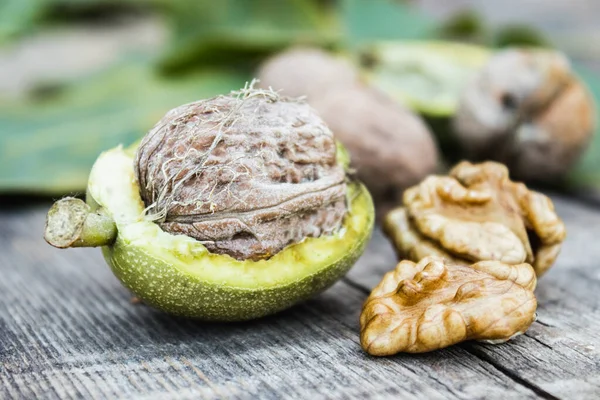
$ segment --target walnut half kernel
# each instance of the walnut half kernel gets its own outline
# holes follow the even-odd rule
[[[504,342],[526,331],[535,319],[537,303],[533,291],[536,285],[536,274],[529,264],[512,265],[496,261],[482,261],[469,266],[454,264],[440,257],[426,257],[416,264],[406,260],[399,263],[394,271],[387,273],[380,284],[374,289],[364,305],[360,319],[361,331],[361,345],[367,353],[377,356],[393,355],[400,352],[419,353],[443,348],[467,340],[490,341],[494,343]]]
[[[494,260],[510,264],[530,263],[540,277],[554,263],[566,234],[565,226],[556,213],[550,199],[544,195],[528,189],[524,184],[510,181],[506,166],[493,162],[474,164],[462,162],[451,170],[449,176],[431,176],[405,192],[403,199],[404,206],[389,213],[384,223],[384,230],[392,240],[401,259],[407,258],[416,261],[428,256],[439,256],[455,263],[466,265],[479,261]]]

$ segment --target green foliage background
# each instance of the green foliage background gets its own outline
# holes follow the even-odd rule
[[[169,109],[182,104],[240,88],[250,79],[258,63],[270,54],[294,44],[308,44],[354,53],[372,41],[381,39],[404,40],[450,38],[483,45],[519,43],[546,42],[540,35],[527,29],[526,36],[519,36],[524,29],[512,31],[505,29],[495,34],[473,15],[468,15],[440,26],[401,1],[383,0],[172,0],[0,0],[0,46],[9,46],[29,34],[43,32],[69,23],[68,17],[94,14],[102,10],[132,9],[152,12],[163,16],[171,33],[170,43],[159,57],[128,56],[89,76],[55,83],[60,89],[41,97],[35,93],[25,99],[13,100],[0,97],[0,193],[29,193],[54,195],[84,191],[90,166],[100,152],[121,143],[127,145],[144,135]],[[600,184],[600,138],[597,134],[591,148],[569,180],[576,184]],[[578,71],[597,98],[600,94],[600,78],[578,67]]]

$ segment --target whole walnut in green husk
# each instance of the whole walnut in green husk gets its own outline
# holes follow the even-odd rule
[[[90,173],[85,203],[70,197],[56,202],[48,214],[45,239],[55,247],[101,247],[106,260],[122,283],[145,303],[170,313],[210,320],[247,320],[280,311],[323,291],[346,273],[363,252],[373,228],[374,212],[372,201],[366,189],[348,173],[348,155],[321,118],[302,100],[285,98],[272,91],[247,88],[241,91],[184,105],[167,113],[140,143],[128,148],[118,147],[100,154]]]
[[[564,224],[557,215],[550,199],[542,194],[528,189],[524,184],[511,181],[506,166],[493,162],[474,164],[463,162],[453,168],[447,176],[431,176],[405,192],[402,207],[392,211],[385,217],[384,230],[394,243],[400,258],[418,261],[427,256],[439,256],[455,263],[469,264],[480,261],[494,260],[509,264],[530,263],[539,276],[549,269],[558,255],[566,233]]]

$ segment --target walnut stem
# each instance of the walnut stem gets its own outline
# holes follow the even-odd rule
[[[68,197],[55,202],[49,211],[47,215],[44,237],[47,242],[51,245],[59,248],[78,247],[95,247],[108,245],[114,242],[117,236],[117,230],[116,225],[112,218],[101,212],[97,211],[92,211],[89,205],[79,199]]]

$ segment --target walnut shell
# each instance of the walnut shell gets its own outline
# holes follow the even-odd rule
[[[564,175],[578,160],[590,141],[594,131],[595,121],[594,105],[590,95],[582,83],[573,73],[565,56],[558,52],[547,50],[521,49],[510,49],[496,53],[473,78],[464,91],[459,102],[459,107],[453,122],[454,131],[467,156],[473,160],[491,159],[505,163],[516,177],[527,180],[550,182]]]
[[[416,264],[406,260],[399,263],[394,271],[388,272],[378,286],[374,288],[364,305],[360,318],[361,332],[361,345],[366,352],[378,356],[392,355],[400,352],[419,353],[439,349],[467,340],[489,341],[493,343],[504,342],[526,331],[534,320],[537,304],[533,291],[536,285],[536,276],[531,266],[527,264],[510,265],[496,261],[482,261],[469,266],[452,263],[440,257],[426,257]]]
[[[346,212],[346,193],[345,170],[336,160],[336,144],[333,134],[310,106],[301,101],[281,97],[271,91],[247,89],[240,92],[195,102],[173,109],[143,138],[135,157],[135,170],[142,198],[151,217],[155,218],[163,230],[192,237],[202,242],[211,252],[229,255],[237,259],[256,259],[268,258],[290,244],[337,231]]]
[[[512,182],[504,165],[493,162],[477,164],[461,162],[451,170],[449,176],[430,176],[420,184],[407,190],[404,195],[404,206],[389,213],[384,224],[384,230],[394,243],[401,258],[407,258],[417,261],[426,256],[432,255],[444,257],[450,261],[467,265],[473,262],[488,260],[495,260],[511,264],[531,263],[539,277],[555,262],[566,233],[565,226],[555,212],[551,200],[542,194],[528,190],[524,184]]]
[[[420,117],[398,103],[385,94],[361,81],[357,69],[346,60],[316,49],[293,49],[269,59],[261,68],[258,74],[261,87],[270,88],[292,96],[306,96],[307,100],[319,113],[337,137],[349,151],[358,177],[366,184],[376,201],[399,200],[402,190],[416,183],[436,169],[438,158],[437,148],[429,130]]]

